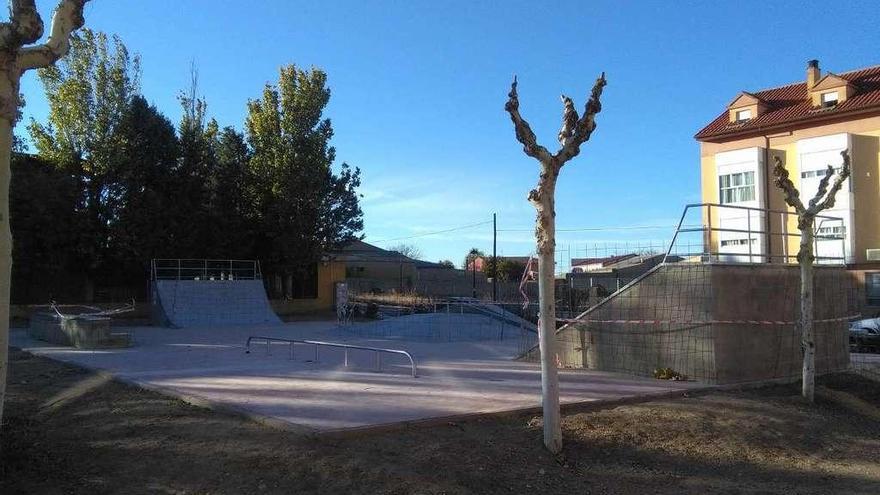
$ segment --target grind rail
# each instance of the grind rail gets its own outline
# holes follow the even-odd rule
[[[260,336],[249,336],[246,343],[246,353],[250,353],[251,345],[254,341],[266,344],[266,353],[269,354],[270,350],[270,346],[272,342],[279,342],[289,344],[290,354],[290,360],[294,359],[294,352],[295,344],[314,345],[314,361],[318,363],[319,355],[319,347],[324,346],[344,349],[344,366],[348,367],[350,350],[358,350],[371,351],[375,353],[375,362],[377,371],[381,371],[382,367],[382,361],[381,357],[382,353],[395,354],[403,355],[409,360],[411,367],[412,377],[417,379],[417,366],[414,359],[411,354],[403,350],[392,349],[363,346],[330,342],[279,338]]]

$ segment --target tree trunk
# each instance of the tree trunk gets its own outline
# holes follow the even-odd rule
[[[555,187],[557,172],[552,165],[545,165],[537,189],[533,191],[530,197],[537,211],[536,229],[539,278],[539,343],[542,373],[543,421],[544,442],[547,449],[553,453],[559,453],[562,448],[562,438],[560,420],[558,375],[556,359],[556,335],[555,282]]]
[[[12,240],[9,219],[9,188],[11,176],[11,158],[14,124],[18,118],[20,81],[22,73],[27,70],[49,66],[69,51],[69,34],[83,25],[84,21],[82,13],[84,5],[88,0],[61,0],[53,15],[49,39],[42,45],[23,46],[37,41],[43,36],[43,23],[37,11],[34,0],[18,0],[10,3],[11,22],[0,22],[0,425],[2,420],[8,362],[9,313],[12,255]]]
[[[9,220],[9,187],[11,175],[11,170],[10,166],[13,136],[13,125],[8,119],[0,117],[0,423],[1,425],[7,378],[9,337],[10,297],[12,254],[12,241]]]
[[[801,235],[800,250],[798,256],[801,284],[799,326],[801,330],[801,345],[803,353],[802,386],[802,396],[810,402],[814,402],[815,370],[815,347],[813,323],[813,288],[814,282],[813,271],[813,221],[802,220]]]

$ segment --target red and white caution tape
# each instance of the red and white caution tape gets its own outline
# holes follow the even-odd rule
[[[576,319],[571,319],[557,318],[557,321],[568,323],[576,323],[587,324],[591,323],[616,324],[652,325],[669,324],[679,324],[700,325],[723,324],[772,325],[791,325],[798,323],[795,321],[753,320],[681,320],[641,319],[637,320],[619,319],[606,319],[608,320],[586,318]],[[859,318],[861,314],[841,317],[813,320],[813,323],[825,323],[849,321]]]

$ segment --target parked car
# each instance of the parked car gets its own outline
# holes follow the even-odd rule
[[[855,321],[851,323],[849,329],[849,334],[850,350],[858,352],[880,352],[880,318],[873,318]]]

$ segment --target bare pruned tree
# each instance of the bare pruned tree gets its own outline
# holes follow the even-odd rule
[[[408,258],[417,260],[422,257],[422,252],[420,248],[414,244],[401,243],[394,246],[389,247],[388,250],[397,252],[404,256]]]
[[[589,139],[596,126],[595,117],[601,110],[600,98],[607,81],[603,72],[596,80],[582,116],[578,114],[570,97],[562,96],[563,107],[562,128],[558,134],[559,150],[553,155],[543,146],[537,143],[536,137],[527,121],[520,116],[516,77],[514,77],[505,107],[514,125],[517,140],[522,144],[525,154],[540,162],[540,173],[537,187],[529,191],[528,198],[537,211],[536,234],[539,277],[539,340],[542,375],[542,389],[544,444],[551,452],[557,453],[563,448],[560,421],[558,380],[555,347],[555,289],[554,285],[555,269],[555,188],[561,167],[580,153],[580,146]]]
[[[61,0],[54,12],[48,40],[42,44],[33,45],[44,35],[44,23],[35,6],[35,0],[10,0],[10,21],[0,23],[0,420],[2,420],[3,402],[5,395],[8,358],[8,335],[12,239],[9,222],[9,204],[10,164],[13,141],[13,128],[19,116],[20,97],[19,92],[21,75],[28,70],[49,66],[67,53],[70,45],[70,34],[84,25],[83,10],[86,0]]]
[[[829,189],[829,184],[834,173],[834,167],[828,165],[825,175],[821,180],[816,194],[805,207],[800,198],[800,193],[789,178],[789,173],[778,156],[774,158],[775,162],[774,171],[776,186],[782,190],[786,203],[795,210],[798,217],[798,228],[800,232],[800,244],[797,258],[800,269],[800,310],[798,325],[801,331],[801,343],[803,354],[802,395],[810,402],[814,402],[815,376],[815,343],[813,323],[813,295],[814,275],[813,264],[815,259],[814,250],[814,226],[816,215],[835,205],[835,197],[850,174],[850,159],[847,151],[841,152],[843,164]]]

